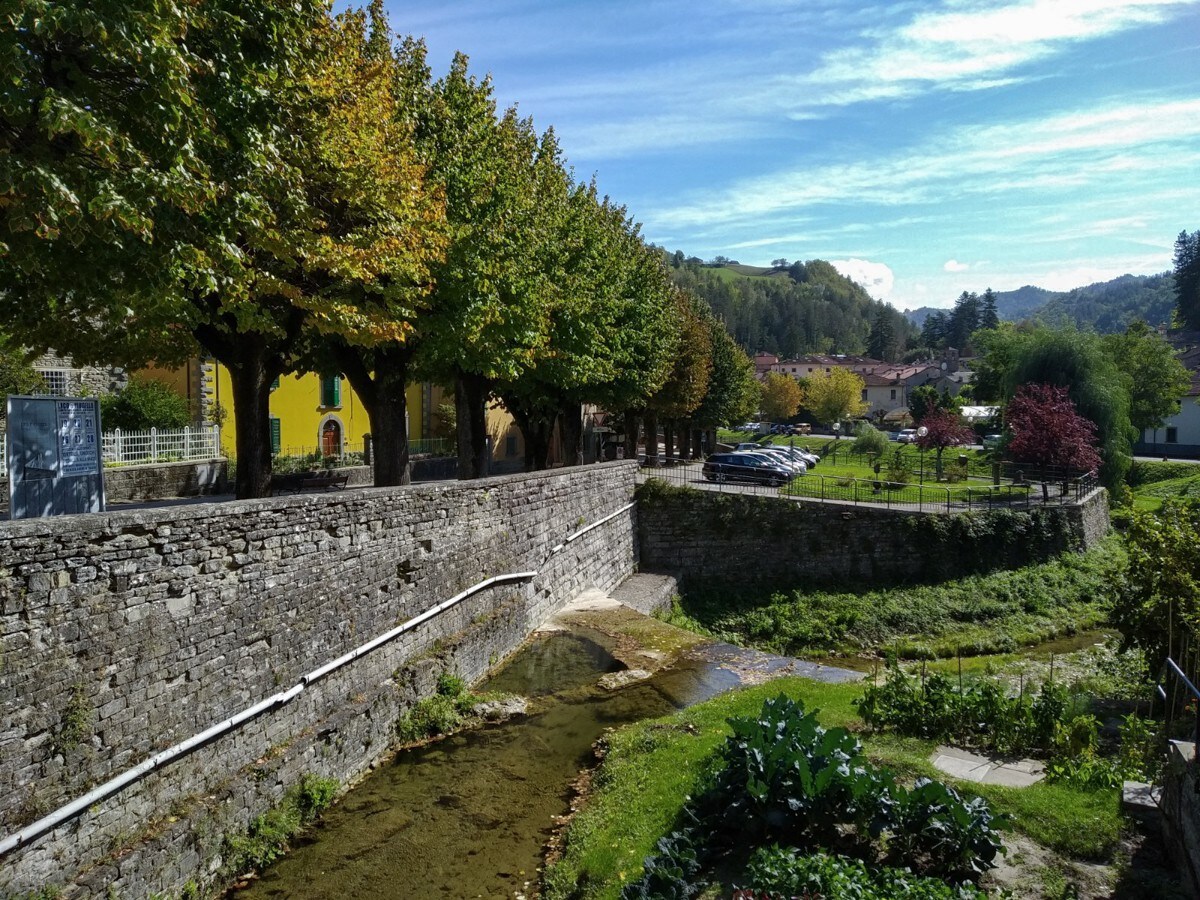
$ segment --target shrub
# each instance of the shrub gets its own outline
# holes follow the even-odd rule
[[[105,430],[119,429],[129,431],[145,431],[151,428],[166,429],[183,428],[191,423],[191,415],[187,399],[160,382],[151,380],[135,381],[130,382],[123,391],[100,398],[101,420]]]

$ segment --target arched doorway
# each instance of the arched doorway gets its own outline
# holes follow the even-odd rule
[[[336,419],[331,417],[322,424],[320,435],[320,445],[322,455],[328,457],[333,456],[339,458],[342,454],[342,430],[341,423]]]

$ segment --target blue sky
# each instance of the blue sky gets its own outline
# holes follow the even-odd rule
[[[649,241],[707,259],[720,254],[756,265],[786,259],[827,259],[896,307],[949,306],[962,290],[1008,290],[1027,284],[1062,290],[1127,273],[1149,274],[1169,269],[1176,234],[1200,229],[1200,0],[947,0],[876,4],[819,0],[748,0],[722,3],[667,0],[453,0],[389,3],[395,30],[425,37],[434,73],[444,73],[455,50],[467,53],[477,74],[491,73],[501,105],[515,104],[542,129],[552,125],[580,180],[596,175],[602,190],[629,208]]]

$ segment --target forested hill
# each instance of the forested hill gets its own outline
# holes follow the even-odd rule
[[[1052,324],[1069,321],[1081,328],[1094,330],[1100,333],[1115,333],[1123,331],[1130,322],[1140,319],[1153,326],[1170,322],[1174,304],[1173,279],[1170,272],[1149,276],[1124,275],[1112,280],[1079,287],[1067,292],[1056,292],[1033,286],[1025,286],[1013,291],[995,293],[997,311],[1001,319],[1009,321],[1037,320]],[[905,312],[910,322],[920,326],[928,315],[939,310],[930,306]]]
[[[914,331],[902,314],[889,305],[871,298],[864,288],[838,273],[829,262],[814,260],[767,268],[728,263],[719,265],[706,264],[695,258],[684,258],[682,253],[664,255],[676,283],[707,302],[737,342],[749,353],[764,351],[788,358],[816,352],[866,353],[874,325],[877,340],[885,339],[888,356],[895,357],[904,349],[906,338]]]

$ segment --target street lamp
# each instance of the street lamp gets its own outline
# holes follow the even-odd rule
[[[922,442],[928,433],[928,428],[924,426],[919,426],[916,432],[918,442],[918,446],[920,458],[920,484],[923,485],[924,473],[924,456],[925,448]]]

